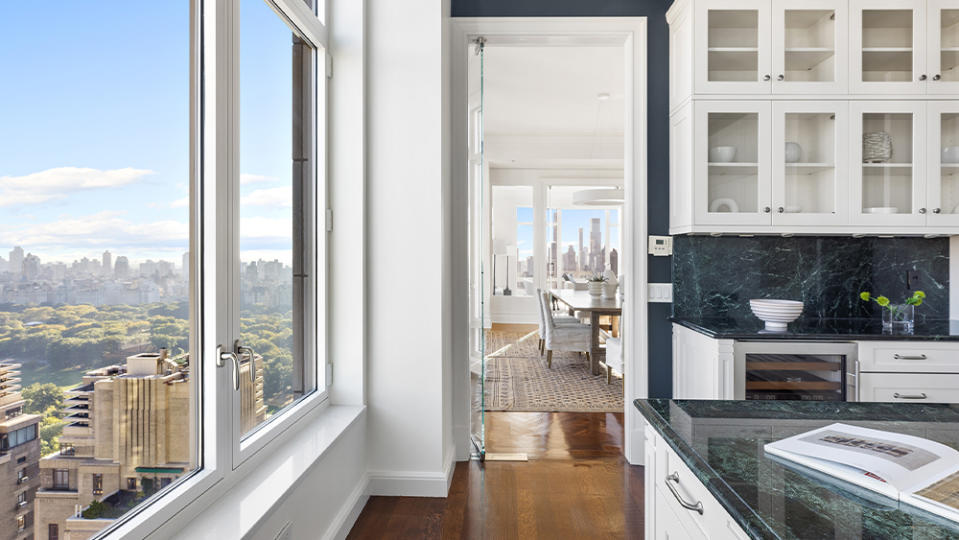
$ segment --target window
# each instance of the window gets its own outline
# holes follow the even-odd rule
[[[70,490],[69,481],[69,469],[55,469],[53,472],[53,489],[58,490]]]
[[[283,429],[324,404],[326,239],[316,226],[326,207],[325,140],[326,60],[325,2],[318,0],[174,0],[150,4],[100,0],[65,5],[0,2],[0,231],[0,386],[21,394],[8,403],[26,402],[26,408],[0,406],[0,418],[36,414],[36,422],[0,436],[0,453],[28,443],[39,447],[39,461],[31,450],[27,466],[38,466],[37,522],[47,523],[89,510],[89,495],[45,492],[85,490],[86,467],[103,472],[91,476],[93,495],[106,495],[88,516],[102,511],[109,528],[135,532],[128,537],[146,537],[168,520],[134,517],[177,512],[189,501],[200,500],[235,469],[284,442]],[[203,39],[209,35],[224,36],[222,11],[240,27],[229,39]],[[47,34],[39,43],[28,21],[42,20]],[[110,439],[121,427],[127,435],[117,447]],[[206,421],[234,429],[201,429]],[[131,397],[123,401],[106,398],[106,393]],[[22,390],[7,383],[22,378]]]
[[[17,472],[17,484],[21,484],[27,480],[28,480],[28,478],[25,467],[24,469],[19,469]]]
[[[602,274],[609,270],[618,276],[621,270],[620,257],[620,208],[586,207],[573,205],[573,194],[579,191],[591,189],[612,189],[608,186],[552,186],[549,190],[549,208],[547,212],[548,276],[551,286],[565,274],[581,282],[594,274]]]
[[[17,493],[17,505],[18,507],[22,507],[26,505],[27,503],[27,495],[25,491],[24,491]]]
[[[509,186],[493,185],[491,206],[493,294],[504,296],[532,296],[536,288],[534,278],[535,273],[533,189],[529,186]]]
[[[48,540],[59,540],[59,529],[57,524],[48,524]]]
[[[25,516],[21,515],[16,516],[17,530],[22,532],[25,528]]]

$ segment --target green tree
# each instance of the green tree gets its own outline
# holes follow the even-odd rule
[[[62,406],[64,395],[61,389],[52,383],[33,383],[22,391],[22,397],[26,400],[25,408],[25,412],[32,414],[44,414],[50,409],[59,410]]]

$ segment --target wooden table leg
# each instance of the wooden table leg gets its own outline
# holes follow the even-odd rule
[[[600,369],[599,364],[602,351],[599,345],[600,316],[598,312],[594,311],[590,311],[590,326],[591,330],[590,347],[590,368],[592,375],[596,375],[600,374]]]

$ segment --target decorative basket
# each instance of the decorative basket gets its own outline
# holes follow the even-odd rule
[[[892,140],[890,135],[883,131],[867,133],[863,135],[863,163],[879,163],[886,162],[892,158]]]

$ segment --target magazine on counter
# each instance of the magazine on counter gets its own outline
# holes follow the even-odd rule
[[[954,521],[959,521],[959,451],[945,445],[918,437],[837,423],[764,445],[765,452],[888,496],[903,503],[918,507]]]

